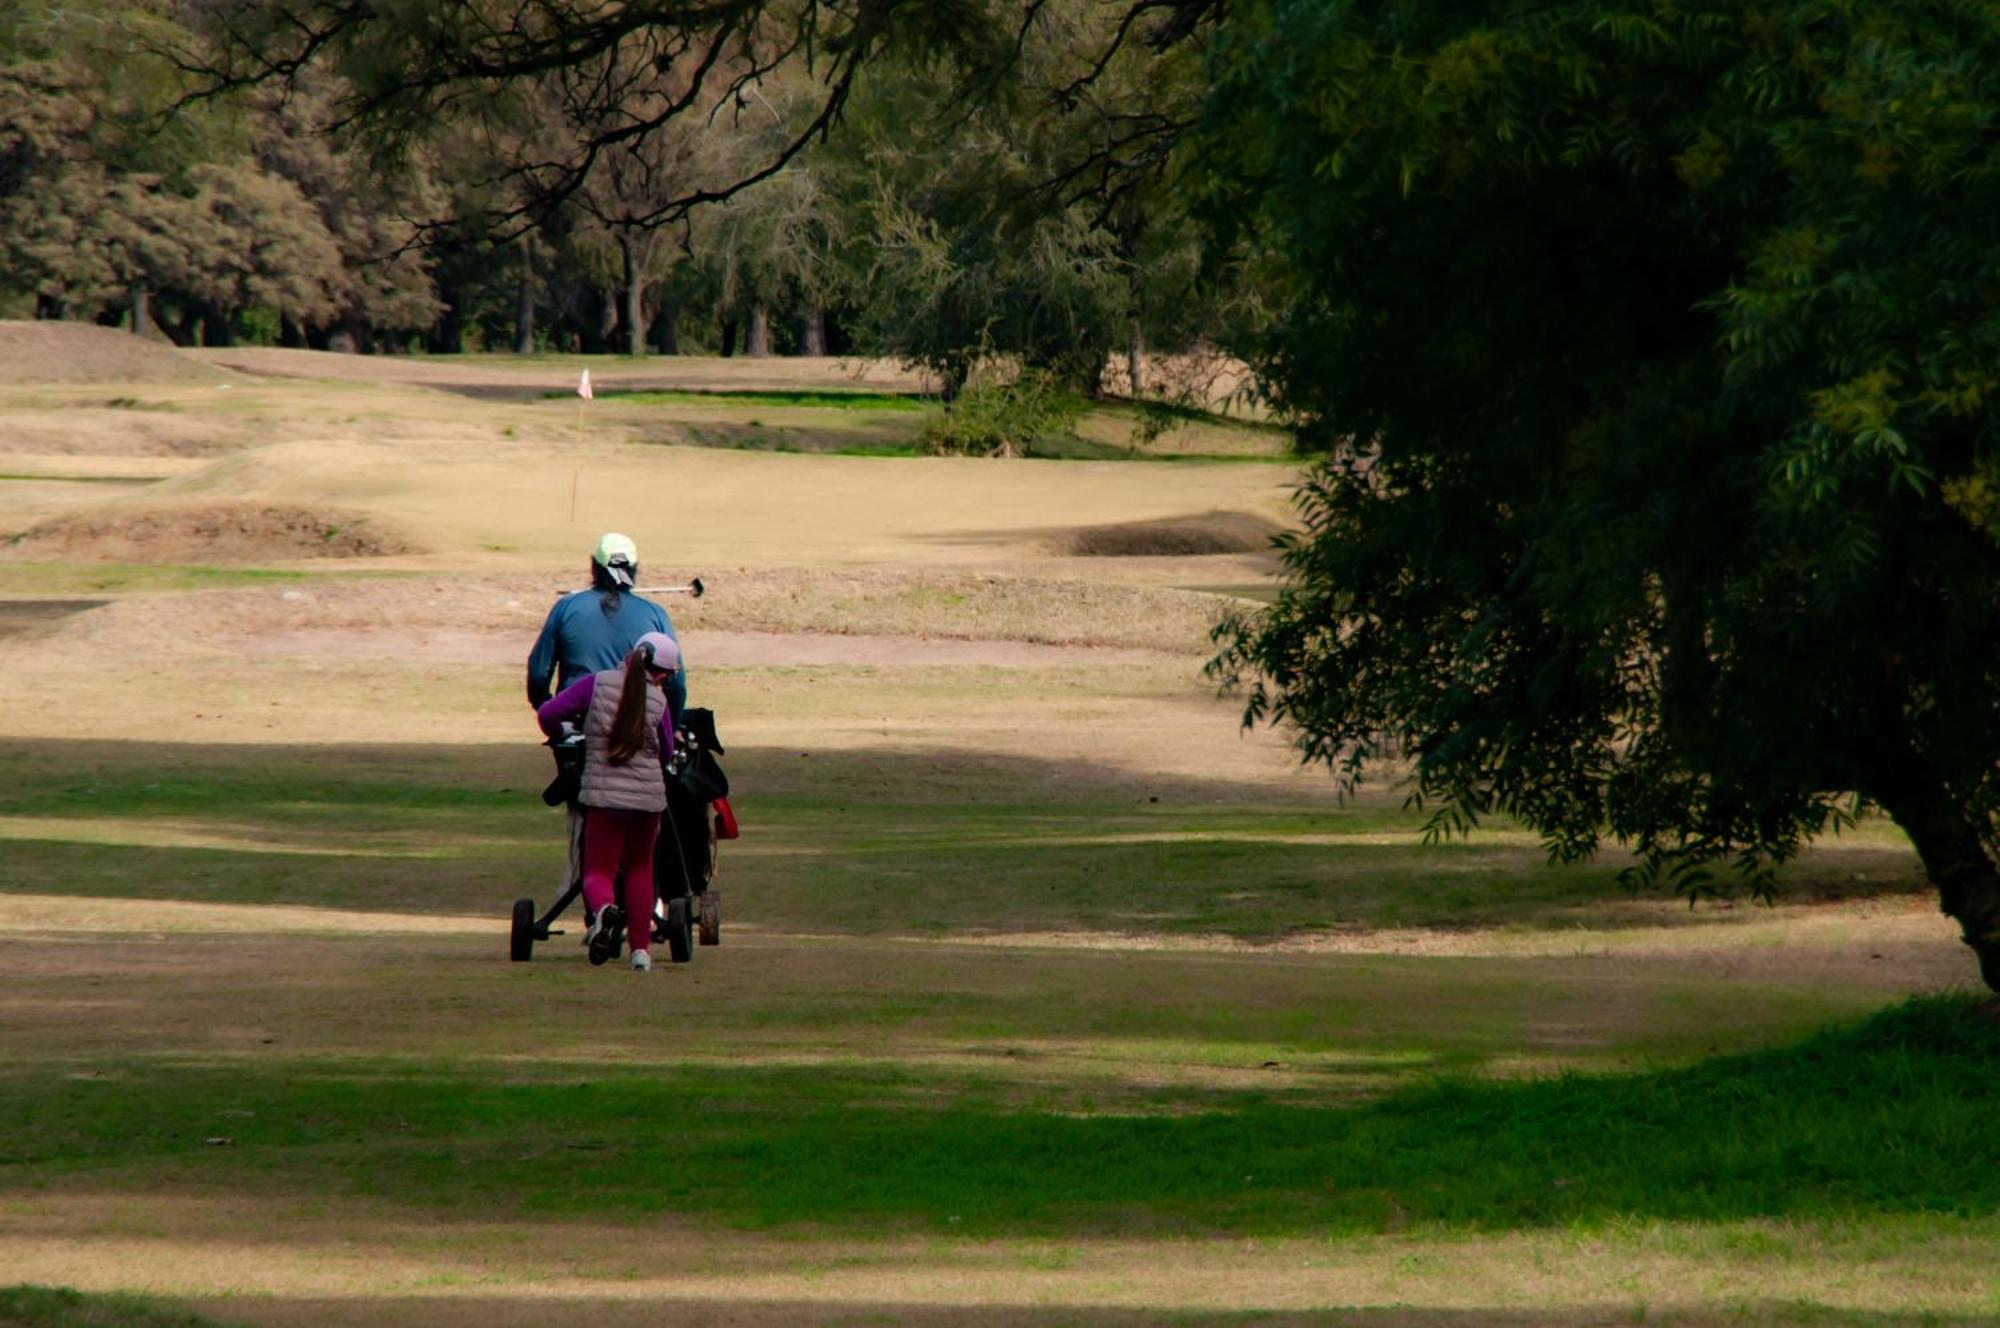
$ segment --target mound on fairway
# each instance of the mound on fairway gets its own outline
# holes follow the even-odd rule
[[[115,329],[86,323],[55,321],[0,321],[0,385],[51,383],[222,381],[234,375],[182,354],[177,348]]]
[[[1088,527],[1077,530],[1069,538],[1064,551],[1077,556],[1127,557],[1204,555],[1265,552],[1281,528],[1264,518],[1240,511],[1213,511],[1203,514]]]
[[[409,541],[376,525],[366,516],[343,510],[248,502],[187,506],[102,508],[56,518],[32,527],[12,543],[14,555],[38,559],[75,558],[109,562],[238,563],[380,556],[418,551]]]

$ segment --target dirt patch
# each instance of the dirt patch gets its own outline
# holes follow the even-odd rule
[[[1063,551],[1079,557],[1185,556],[1264,552],[1282,529],[1273,522],[1253,514],[1234,511],[1212,511],[1205,514],[1087,527],[1075,531],[1064,544]]]
[[[952,572],[826,571],[815,569],[730,570],[703,569],[709,592],[701,600],[659,595],[678,631],[699,642],[720,634],[814,636],[816,641],[764,643],[747,638],[737,652],[745,663],[880,663],[885,646],[854,656],[834,638],[913,638],[937,649],[938,662],[991,663],[990,657],[943,656],[948,642],[1019,642],[1052,647],[1104,647],[1127,651],[1201,653],[1220,606],[1214,597],[1188,591]],[[100,642],[147,638],[196,623],[204,639],[256,636],[268,643],[259,649],[283,654],[295,633],[319,633],[355,658],[370,657],[385,632],[396,637],[395,657],[406,656],[419,630],[434,638],[440,658],[473,662],[499,657],[494,635],[506,637],[505,657],[519,663],[557,596],[578,588],[581,577],[399,577],[359,580],[315,578],[292,586],[126,598],[63,630],[87,631]],[[1093,654],[1093,662],[1115,665],[1132,661]]]
[[[784,668],[813,667],[904,668],[956,667],[998,669],[1122,667],[1176,657],[1155,651],[1021,642],[819,633],[702,631],[685,633],[692,663],[697,657],[701,668]],[[210,637],[211,642],[246,658],[307,658],[317,660],[392,660],[447,664],[519,665],[525,650],[526,633],[502,628],[476,631],[418,626],[413,628],[311,628]],[[0,602],[0,634],[6,631],[5,602]]]
[[[136,508],[122,506],[60,517],[32,527],[14,540],[9,550],[14,556],[33,558],[81,558],[109,562],[240,563],[379,556],[415,552],[413,544],[358,513],[322,508],[313,509],[264,503],[227,503],[196,506]]]
[[[86,323],[53,321],[0,321],[0,384],[98,382],[220,381],[233,376],[217,366],[202,363],[173,347],[113,329]]]

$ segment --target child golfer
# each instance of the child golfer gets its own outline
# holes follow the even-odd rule
[[[642,634],[621,667],[584,675],[537,708],[538,721],[545,733],[555,737],[564,722],[580,722],[585,738],[585,758],[578,800],[584,809],[582,892],[595,919],[586,935],[590,962],[599,966],[618,955],[628,920],[633,934],[631,965],[636,972],[651,969],[649,951],[655,896],[653,853],[667,799],[664,769],[673,749],[674,720],[665,691],[679,669],[680,655],[675,639],[659,631]],[[625,878],[624,907],[614,899],[614,882],[621,869]]]

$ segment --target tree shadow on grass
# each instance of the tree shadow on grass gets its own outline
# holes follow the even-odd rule
[[[1347,804],[1276,801],[1258,784],[1138,774],[1087,760],[881,748],[810,754],[766,747],[732,749],[728,757],[747,838],[724,849],[724,874],[760,923],[855,933],[1050,930],[1223,934],[1258,940],[1339,927],[1556,925],[1631,915],[1627,896],[1615,883],[1616,862],[1557,868],[1521,836],[1428,846],[1418,843],[1418,818],[1380,796]],[[15,818],[0,889],[411,910],[485,911],[519,893],[544,893],[561,860],[561,818],[537,798],[548,772],[546,755],[532,746],[267,746],[38,741],[13,743],[0,770],[0,816]],[[1786,878],[1793,902],[1923,890],[1908,851],[1889,845],[1802,861]],[[241,849],[77,842],[61,825],[79,820],[217,827],[245,841]],[[1713,920],[1711,909],[1652,915],[1651,922]],[[258,836],[305,851],[257,853]],[[45,837],[22,822],[50,821]]]
[[[1881,1214],[1987,1215],[2000,1210],[2000,1136],[1990,1128],[1991,1103],[2000,1099],[2000,1024],[1968,1017],[1968,1001],[1930,998],[1788,1047],[1637,1076],[1571,1076],[1522,1082],[1451,1082],[1401,1091],[1367,1105],[1309,1109],[1244,1098],[1234,1108],[1171,1116],[1049,1114],[997,1105],[969,1080],[940,1097],[937,1079],[914,1071],[690,1066],[640,1075],[505,1080],[498,1075],[383,1066],[133,1064],[128,1075],[82,1086],[66,1071],[36,1067],[0,1080],[22,1126],[0,1141],[0,1186],[17,1194],[74,1187],[215,1193],[245,1187],[387,1199],[448,1218],[686,1215],[734,1227],[1007,1236],[1348,1235],[1424,1229],[1495,1232],[1622,1220],[1858,1219]],[[203,1147],[227,1119],[232,1147]]]

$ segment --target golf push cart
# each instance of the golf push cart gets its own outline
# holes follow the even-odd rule
[[[668,802],[653,855],[656,901],[651,938],[665,942],[673,963],[690,962],[696,938],[706,947],[720,944],[720,895],[713,888],[719,840],[738,838],[737,822],[728,801],[729,783],[716,757],[725,751],[715,733],[712,710],[691,707],[681,715],[675,731],[675,750],[666,768]],[[565,933],[551,925],[581,893],[580,852],[570,858],[574,871],[559,898],[538,917],[532,897],[517,898],[513,905],[509,955],[514,962],[529,961],[535,944]],[[550,806],[561,806],[574,798],[584,762],[584,734],[576,730],[549,741],[559,773],[541,796]]]

